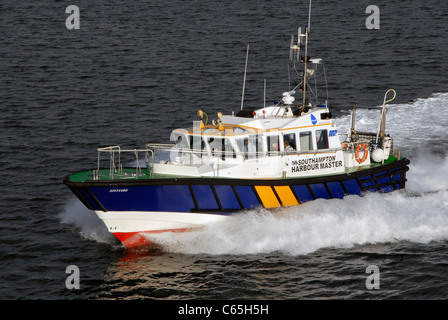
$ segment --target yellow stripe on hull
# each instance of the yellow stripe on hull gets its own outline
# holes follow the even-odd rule
[[[299,205],[298,201],[297,200],[290,187],[291,186],[275,186],[274,188],[281,201],[284,207],[285,206],[292,206]]]
[[[272,186],[255,186],[256,192],[257,190],[258,195],[262,202],[265,208],[274,208],[281,207],[281,205],[271,187]]]

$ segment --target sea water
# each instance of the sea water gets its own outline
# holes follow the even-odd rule
[[[448,102],[448,64],[446,60],[447,3],[435,0],[377,3],[380,13],[380,29],[366,29],[366,9],[372,1],[313,1],[310,46],[310,57],[324,59],[328,90],[319,90],[320,103],[328,102],[340,134],[347,132],[352,105],[381,106],[384,93],[391,88],[397,90],[397,97],[387,108],[386,132],[394,138],[395,147],[411,161],[406,189],[388,194],[366,193],[362,197],[350,196],[343,199],[320,200],[276,211],[254,210],[196,232],[155,236],[162,249],[155,251],[134,252],[124,250],[96,216],[82,205],[62,182],[64,176],[72,172],[96,167],[97,148],[110,145],[138,148],[149,142],[168,143],[171,129],[190,126],[196,118],[196,109],[202,109],[213,119],[216,112],[231,113],[240,109],[247,43],[250,47],[244,107],[263,106],[265,78],[267,103],[281,99],[281,94],[297,84],[293,73],[289,79],[286,67],[291,35],[307,23],[308,1],[173,1],[167,2],[73,1],[80,11],[80,28],[69,30],[66,25],[68,3],[60,1],[21,2],[4,0],[0,4],[0,114],[1,136],[0,299],[267,299],[445,299],[448,294],[448,210],[448,159],[446,130]],[[356,128],[376,131],[379,111],[358,111]],[[379,290],[366,285],[372,265],[379,271]],[[73,275],[66,270],[79,270],[79,289],[66,285]]]

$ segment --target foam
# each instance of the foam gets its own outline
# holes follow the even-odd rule
[[[444,190],[419,196],[413,196],[401,191],[388,194],[371,193],[362,197],[349,196],[344,199],[318,200],[274,213],[268,213],[260,210],[238,216],[223,223],[218,223],[199,231],[181,234],[156,234],[152,239],[162,245],[166,251],[193,254],[258,254],[278,251],[294,255],[307,254],[323,248],[348,248],[358,245],[405,241],[424,243],[448,239],[448,213],[445,208],[448,204],[448,191]]]
[[[94,212],[88,209],[76,198],[71,198],[59,216],[61,223],[71,225],[78,229],[81,235],[86,238],[92,240],[102,243],[109,243],[113,244],[115,241],[115,237],[110,233],[108,231],[104,224],[97,216]]]

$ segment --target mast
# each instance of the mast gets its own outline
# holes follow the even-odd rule
[[[246,82],[247,66],[248,62],[249,48],[249,43],[247,46],[246,59],[244,75],[243,84],[242,94],[241,101],[241,111],[243,108],[244,100],[245,86]]]
[[[312,0],[310,0],[309,5],[308,20],[308,24],[305,28],[305,54],[303,60],[304,64],[303,79],[303,93],[302,108],[302,112],[305,108],[306,101],[307,81],[307,74],[308,54],[308,39],[310,27],[311,17],[311,10]]]

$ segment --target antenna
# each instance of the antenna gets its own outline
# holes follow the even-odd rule
[[[311,17],[311,8],[312,0],[310,0],[309,5],[308,25],[306,26],[305,31],[305,53],[303,61],[304,62],[303,81],[303,97],[302,106],[303,110],[305,108],[306,100],[307,80],[307,72],[308,52],[308,39],[310,27]]]
[[[241,110],[243,109],[244,97],[245,89],[246,77],[247,69],[248,59],[249,49],[249,45],[248,43],[247,48],[246,59],[244,75],[243,86],[242,92],[241,105]]]
[[[297,44],[294,44],[294,35],[291,35],[290,52],[290,60],[293,64],[294,70],[296,66],[296,62],[298,62],[300,58],[300,48],[301,36],[302,36],[301,32],[301,28],[298,28],[298,35]]]
[[[311,18],[311,12],[312,0],[310,0],[309,6],[309,10],[308,23],[308,28],[310,28]]]
[[[266,108],[266,77],[264,80],[264,108]]]
[[[290,61],[291,61],[295,60],[293,56],[293,49],[294,35],[291,35],[290,51]]]

